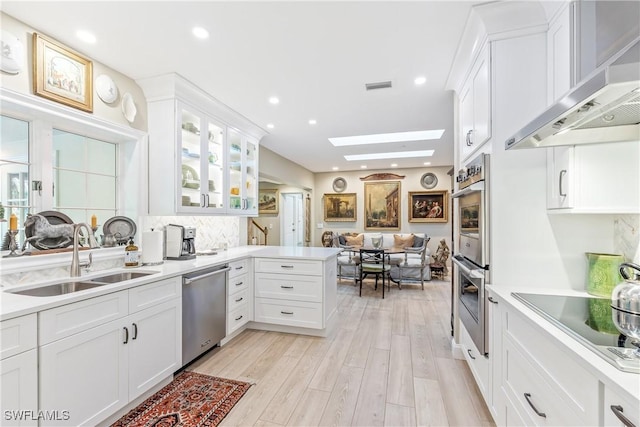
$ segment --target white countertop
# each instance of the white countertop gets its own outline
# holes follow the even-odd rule
[[[118,271],[130,271],[151,272],[155,274],[128,281],[106,285],[78,292],[49,297],[40,297],[14,294],[6,291],[23,289],[61,282],[67,280],[58,278],[54,280],[43,281],[36,284],[21,285],[4,288],[0,292],[0,321],[52,308],[58,306],[138,286],[160,280],[183,275],[204,268],[248,257],[268,258],[272,257],[287,258],[294,258],[325,261],[336,255],[341,250],[336,248],[310,247],[242,246],[229,249],[225,251],[220,250],[216,255],[197,256],[194,260],[166,261],[162,265],[152,266],[146,266],[95,271],[82,275],[81,279],[89,279]],[[30,260],[25,257],[19,260],[21,265],[28,266]],[[34,257],[33,262],[42,262],[40,257]]]
[[[625,393],[636,399],[640,396],[640,374],[624,372],[616,368],[590,349],[512,296],[511,292],[522,293],[563,295],[574,296],[590,296],[585,292],[563,289],[535,289],[508,287],[499,287],[488,285],[486,288],[529,319],[536,325],[558,346],[568,350],[575,356],[575,360],[605,384],[619,393]]]

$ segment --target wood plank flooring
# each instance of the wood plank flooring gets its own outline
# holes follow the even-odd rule
[[[424,291],[419,286],[403,285],[402,291],[393,286],[383,301],[379,290],[375,292],[366,284],[361,298],[351,280],[338,283],[338,326],[327,338],[251,330],[247,330],[221,348],[217,348],[187,368],[202,373],[255,383],[222,422],[223,426],[407,426],[421,425],[442,426],[490,426],[494,424],[465,361],[452,359],[450,347],[450,282],[434,280],[426,283]]]

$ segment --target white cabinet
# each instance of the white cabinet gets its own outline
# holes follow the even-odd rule
[[[461,162],[465,160],[491,137],[491,84],[490,71],[491,65],[490,44],[487,44],[479,54],[472,68],[469,76],[461,91],[460,106],[461,139],[459,145]]]
[[[229,142],[228,147],[229,150],[228,155],[229,189],[228,193],[229,201],[229,211],[241,215],[257,215],[258,209],[258,144],[256,140],[249,137],[234,129],[229,128],[228,133]]]
[[[154,215],[195,214],[215,214],[256,215],[258,192],[258,143],[265,132],[247,119],[218,101],[178,75],[171,74],[137,81],[145,93],[148,102],[149,140],[149,213]]]
[[[3,321],[0,326],[0,415],[2,420],[1,424],[8,426],[28,426],[37,425],[37,419],[24,411],[36,411],[38,408],[37,347],[37,330],[36,315],[33,314]]]
[[[251,260],[247,258],[235,261],[229,264],[230,268],[227,291],[227,313],[226,332],[227,336],[231,335],[253,319],[253,278],[251,266]]]
[[[574,6],[572,2],[567,2],[561,6],[551,21],[547,33],[547,76],[548,86],[547,97],[549,105],[556,101],[570,89],[573,85],[572,71],[573,69],[572,61],[573,57],[572,40],[572,14]]]
[[[640,170],[637,166],[640,161],[640,144],[636,141],[602,144],[588,144],[569,147],[553,147],[547,149],[547,208],[556,213],[640,213]]]
[[[605,426],[611,426],[630,427],[631,425],[640,426],[640,398],[637,395],[635,399],[630,396],[623,396],[615,392],[611,387],[604,386],[604,405],[603,409]]]
[[[135,288],[47,310],[40,314],[41,319],[62,321],[66,322],[65,330],[73,330],[71,334],[58,335],[63,337],[50,340],[51,334],[40,334],[46,343],[39,348],[39,410],[52,410],[62,408],[69,411],[69,418],[50,422],[51,425],[82,425],[99,423],[155,385],[173,374],[181,365],[181,317],[180,278],[173,278]],[[135,309],[143,305],[138,296],[144,293],[155,296],[159,302],[142,309]],[[112,313],[117,312],[121,315],[107,315],[107,320],[95,324],[96,313]],[[123,307],[132,309],[120,310],[101,310],[110,307]]]
[[[488,407],[491,402],[490,373],[490,356],[485,356],[478,351],[471,337],[461,322],[460,325],[460,343],[462,346],[464,356],[471,370],[479,389],[487,404]]]

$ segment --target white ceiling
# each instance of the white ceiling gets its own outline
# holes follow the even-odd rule
[[[1,8],[4,12],[104,64],[134,79],[176,72],[269,132],[261,141],[262,145],[314,172],[331,171],[335,165],[341,170],[355,170],[366,164],[369,169],[386,169],[396,162],[399,168],[422,167],[426,160],[433,166],[453,165],[453,94],[444,87],[471,6],[482,2],[476,1],[266,2],[161,1],[119,2],[2,1]],[[425,129],[446,129],[441,140],[344,147],[332,147],[327,138],[367,134],[412,131]],[[430,158],[347,162],[342,155],[370,152],[408,151],[434,149],[436,153]],[[78,29],[90,30],[98,38],[95,44],[87,45],[74,36]],[[363,84],[388,80],[393,81],[393,88],[367,92]],[[192,26],[202,26],[210,32],[209,40],[196,40],[191,33]],[[416,86],[413,79],[421,75],[427,76],[427,84]],[[271,95],[279,96],[280,104],[276,106],[267,103]],[[313,118],[319,122],[314,127],[307,123]],[[275,127],[269,131],[266,123],[273,123]]]

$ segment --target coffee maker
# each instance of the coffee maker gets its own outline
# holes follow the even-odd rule
[[[185,260],[194,259],[196,255],[195,242],[196,231],[195,227],[188,227],[172,224],[168,224],[165,228],[165,259],[170,260]]]

